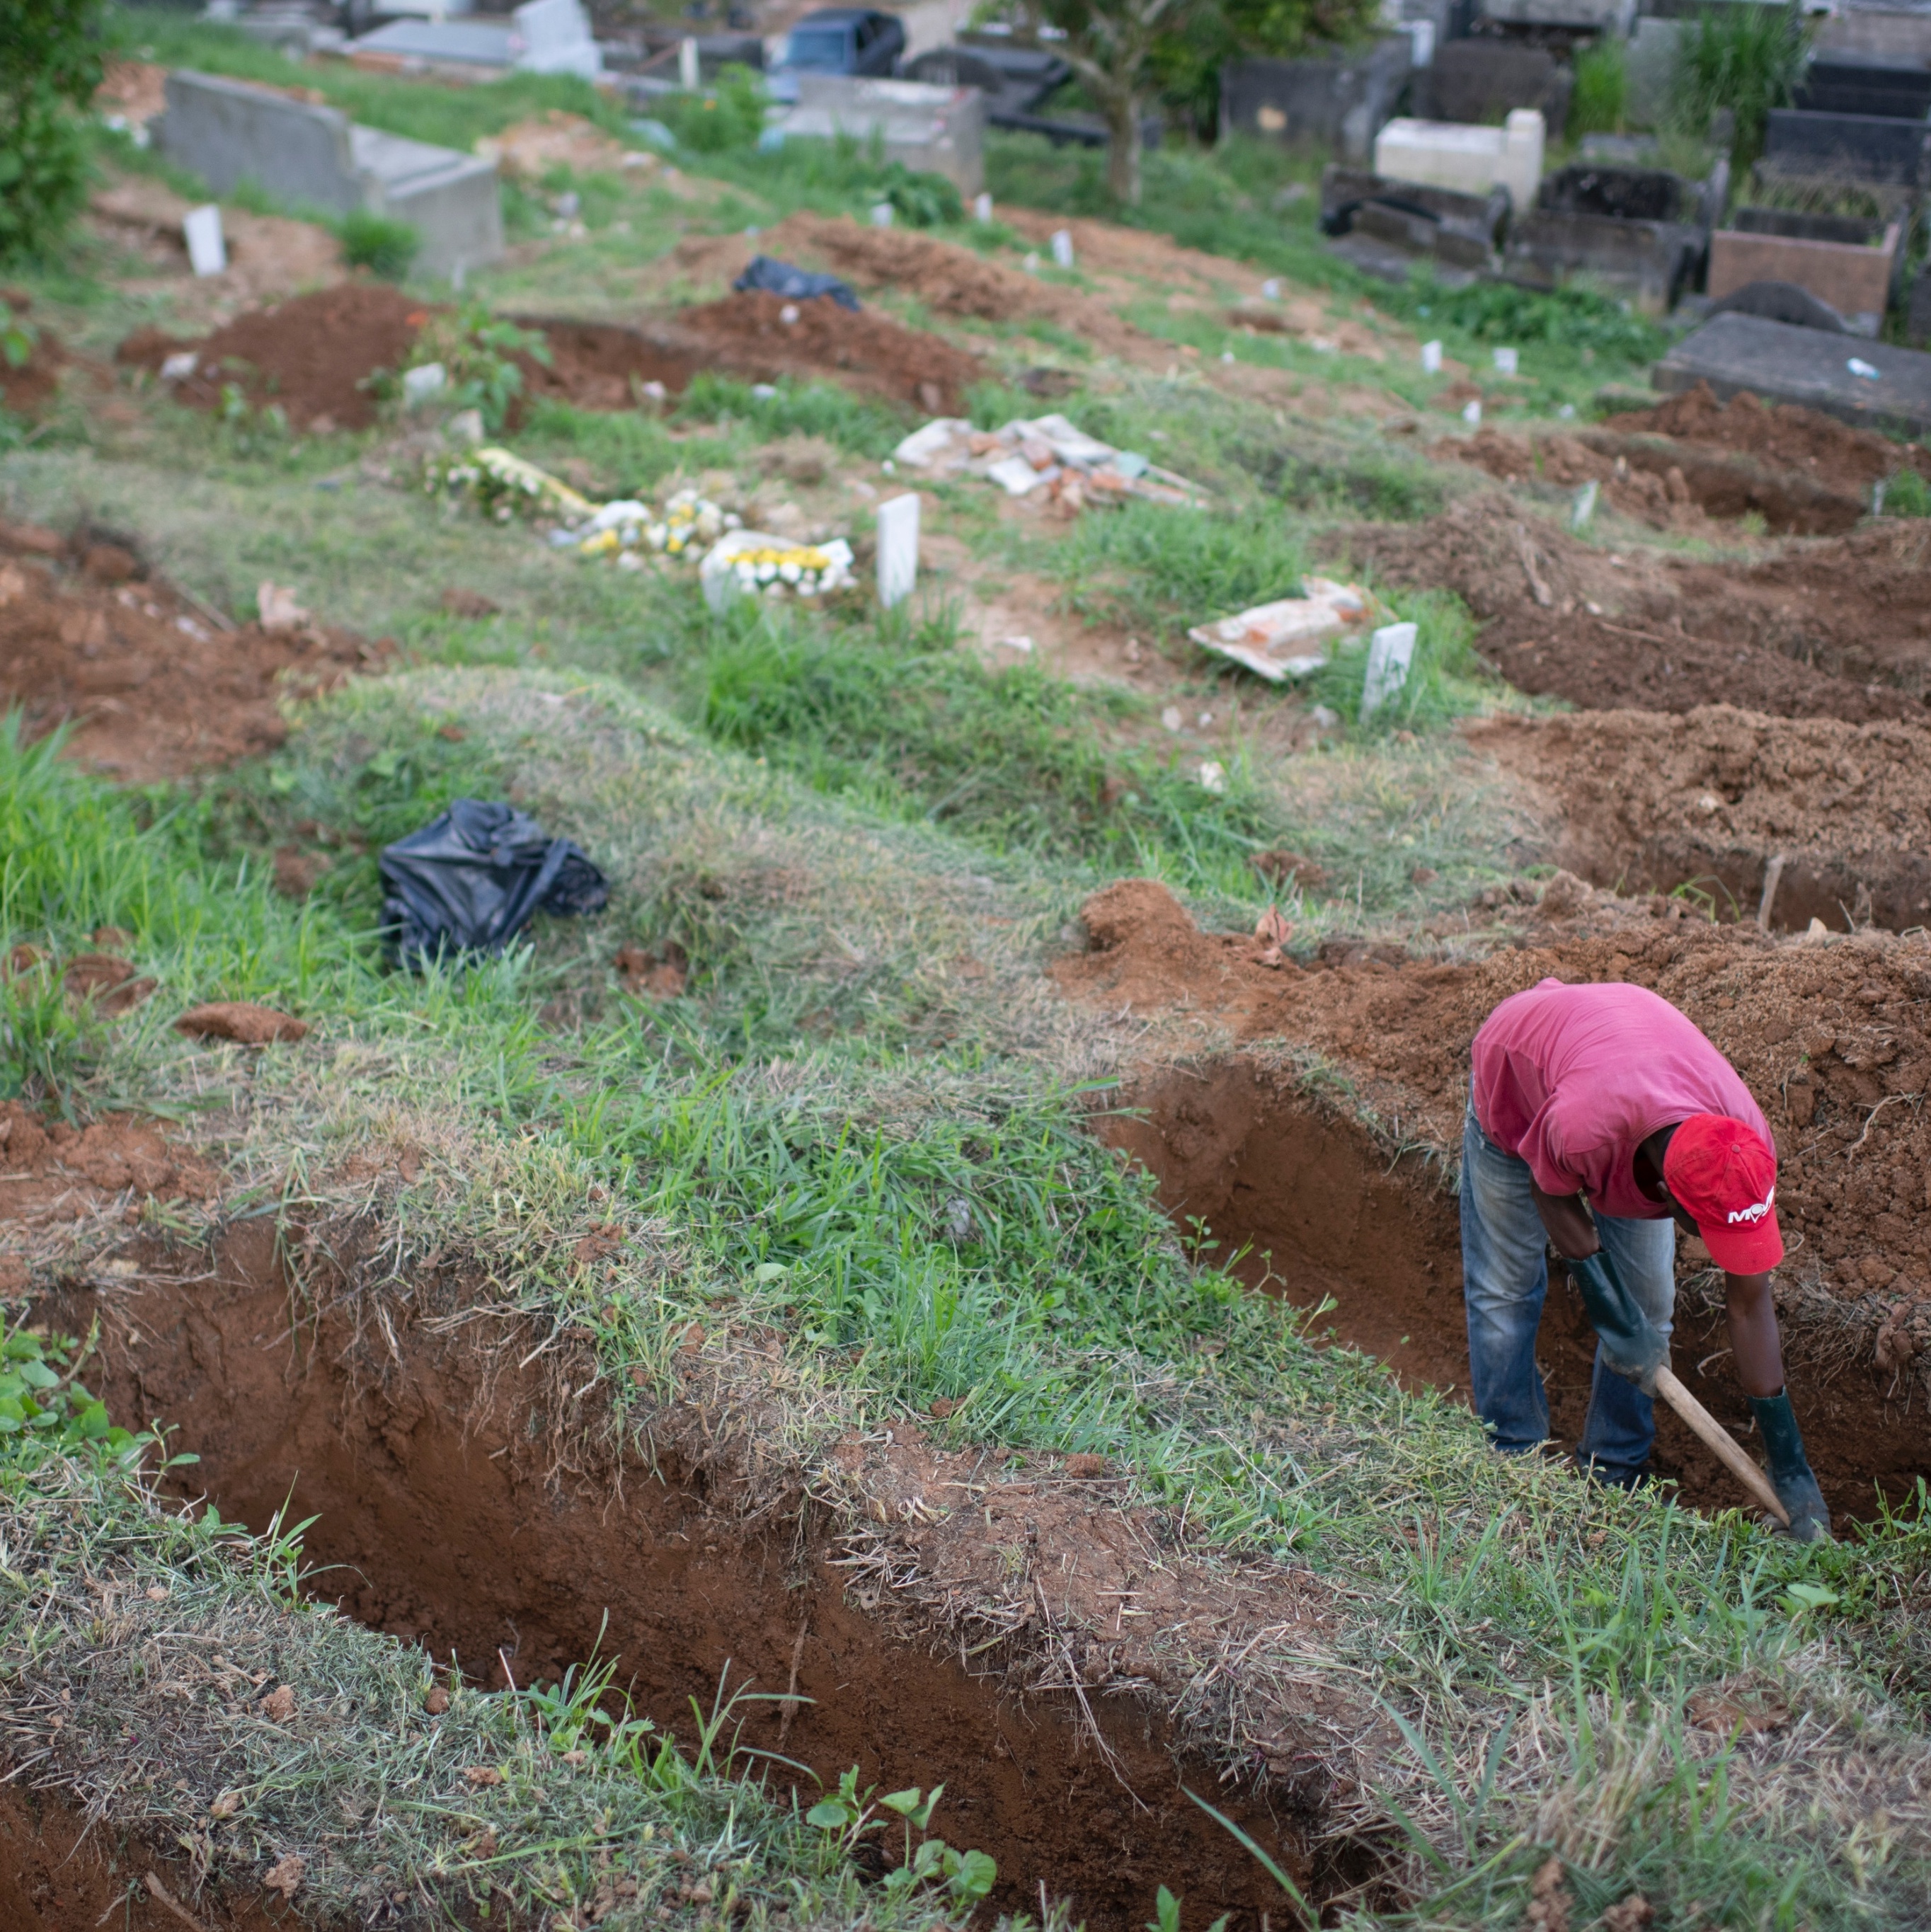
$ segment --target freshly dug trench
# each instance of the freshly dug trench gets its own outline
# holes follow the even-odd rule
[[[194,1896],[194,1912],[187,1922],[215,1932],[284,1932],[292,1921],[270,1914],[257,1897],[238,1902],[207,1888],[198,1895],[176,1852],[163,1852],[116,1839],[111,1825],[80,1817],[57,1796],[10,1781],[0,1787],[0,1924],[8,1932],[80,1932],[113,1924],[119,1932],[182,1932],[182,1899]]]
[[[1590,883],[1632,893],[1694,890],[1708,900],[1719,919],[1755,920],[1771,931],[1802,932],[1815,920],[1836,931],[1869,922],[1897,932],[1931,922],[1931,724],[1784,720],[1716,706],[1675,716],[1599,711],[1582,717],[1482,720],[1467,728],[1467,741],[1538,791],[1558,826],[1545,856]]]
[[[1036,1908],[1041,1882],[1095,1928],[1137,1924],[1161,1882],[1185,1891],[1191,1919],[1230,1911],[1250,1927],[1281,1898],[1247,1853],[1184,1797],[1179,1780],[1206,1790],[1270,1849],[1282,1846],[1281,1822],[1262,1804],[1227,1796],[1214,1766],[1177,1760],[1171,1725],[1150,1702],[1119,1696],[1018,1699],[953,1656],[893,1640],[871,1614],[849,1551],[791,1513],[740,1519],[714,1472],[667,1452],[623,1466],[615,1485],[571,1469],[564,1443],[532,1438],[541,1370],[515,1369],[523,1346],[498,1360],[398,1324],[398,1349],[372,1374],[343,1306],[291,1322],[291,1293],[268,1232],[245,1232],[170,1277],[155,1258],[141,1288],[74,1300],[50,1311],[65,1326],[102,1319],[101,1392],[118,1418],[176,1428],[171,1444],[201,1457],[191,1476],[223,1510],[259,1529],[286,1505],[290,1520],[317,1517],[305,1539],[311,1588],[351,1613],[497,1686],[550,1679],[599,1648],[659,1723],[687,1728],[690,1698],[708,1709],[728,1664],[730,1687],[803,1696],[788,1726],[773,1704],[745,1705],[744,1742],[807,1762],[827,1783],[855,1763],[863,1781],[947,1787],[934,1828],[999,1861],[999,1906]],[[1106,1754],[1080,1714],[1089,1702]]]
[[[1238,1057],[1200,1070],[1175,1070],[1131,1092],[1121,1111],[1095,1116],[1095,1130],[1155,1176],[1162,1204],[1179,1222],[1203,1221],[1248,1282],[1308,1310],[1334,1303],[1317,1326],[1386,1362],[1407,1384],[1467,1394],[1468,1371],[1456,1204],[1442,1189],[1442,1165],[1417,1152],[1389,1160],[1358,1124],[1317,1108],[1277,1070]],[[1892,1376],[1871,1369],[1842,1373],[1839,1363],[1815,1355],[1800,1329],[1787,1336],[1791,1373],[1812,1462],[1839,1520],[1875,1515],[1875,1486],[1893,1506],[1906,1503],[1926,1463],[1922,1407],[1884,1400]],[[1728,1369],[1719,1292],[1713,1304],[1697,1264],[1682,1258],[1673,1360],[1677,1374],[1737,1438],[1753,1447],[1750,1412]],[[1554,1270],[1538,1340],[1555,1442],[1572,1453],[1587,1415],[1596,1342],[1578,1296]],[[1692,1506],[1711,1510],[1748,1504],[1734,1479],[1678,1418],[1660,1402],[1653,1468]]]

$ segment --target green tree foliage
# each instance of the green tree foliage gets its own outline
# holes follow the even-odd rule
[[[81,117],[101,78],[100,26],[102,0],[6,0],[0,7],[0,261],[44,252],[80,208],[85,195],[88,164]]]
[[[1202,138],[1212,138],[1218,128],[1221,68],[1244,56],[1294,58],[1321,47],[1359,44],[1372,36],[1377,9],[1375,0],[1202,0],[1189,19],[1188,32],[1163,38],[1150,62],[1154,86],[1170,115],[1185,120]]]

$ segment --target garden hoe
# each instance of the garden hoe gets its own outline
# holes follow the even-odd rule
[[[1660,1395],[1782,1526],[1789,1528],[1790,1517],[1764,1473],[1676,1377],[1668,1366],[1667,1344],[1637,1306],[1617,1275],[1606,1252],[1600,1251],[1581,1260],[1565,1258],[1565,1265],[1583,1298],[1591,1324],[1602,1340],[1608,1365],[1653,1394]]]

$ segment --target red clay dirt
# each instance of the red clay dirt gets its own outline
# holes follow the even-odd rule
[[[224,387],[232,384],[257,406],[279,406],[297,432],[366,428],[376,421],[377,400],[362,383],[377,369],[400,370],[428,310],[389,284],[349,280],[267,308],[249,310],[205,338],[185,341],[149,328],[128,337],[116,352],[117,362],[155,373],[169,357],[191,347],[200,357],[194,374],[170,386],[171,394],[191,406],[218,408]]]
[[[1857,724],[1885,718],[1922,718],[1931,680],[1931,523],[1920,520],[1863,529],[1843,537],[1788,543],[1777,556],[1758,562],[1702,562],[1633,552],[1625,556],[1587,544],[1504,499],[1485,495],[1455,503],[1440,515],[1407,526],[1362,526],[1336,533],[1334,552],[1394,586],[1453,590],[1482,623],[1478,650],[1518,689],[1564,698],[1580,708],[1680,712],[1722,703],[1782,717],[1830,717]]]
[[[29,1282],[29,1257],[69,1224],[124,1204],[137,1216],[142,1201],[205,1200],[220,1192],[219,1178],[191,1155],[172,1144],[155,1123],[129,1114],[110,1114],[83,1126],[53,1119],[18,1101],[0,1102],[0,1226],[5,1228],[11,1253],[0,1255],[0,1294],[18,1294]]]
[[[1542,856],[1593,884],[1631,893],[1671,892],[1687,884],[1705,896],[1719,920],[1759,920],[1775,931],[1803,931],[1813,918],[1838,931],[1869,922],[1896,932],[1931,922],[1931,722],[1850,725],[1833,719],[1788,720],[1716,706],[1668,717],[1631,711],[1532,720],[1504,716],[1469,723],[1463,734],[1471,746],[1529,786],[1558,827]],[[1772,862],[1782,860],[1768,903],[1763,898]]]
[[[1458,1162],[1470,1040],[1498,1000],[1546,976],[1647,984],[1686,1011],[1736,1065],[1767,1112],[1779,1141],[1779,1210],[1789,1250],[1777,1290],[1788,1349],[1821,1479],[1834,1509],[1868,1514],[1873,1481],[1901,1503],[1925,1465],[1920,1370],[1931,1347],[1931,1230],[1925,1212],[1931,1124],[1918,1102],[1931,1084],[1931,1036],[1917,1017],[1931,992],[1931,940],[1869,932],[1821,944],[1773,941],[1753,928],[1722,927],[1660,902],[1614,901],[1560,874],[1521,942],[1469,964],[1368,956],[1367,947],[1335,946],[1329,963],[1262,964],[1256,940],[1201,932],[1163,886],[1128,880],[1095,896],[1084,910],[1090,950],[1061,962],[1054,975],[1068,992],[1152,1019],[1180,1011],[1226,1029],[1233,1045],[1276,1041],[1341,1072],[1359,1110],[1411,1154],[1389,1173],[1409,1180],[1404,1214],[1391,1183],[1371,1178],[1390,1161],[1356,1124],[1328,1116],[1258,1049],[1224,1066],[1147,1076],[1128,1098],[1152,1110],[1149,1127],[1103,1122],[1103,1131],[1147,1160],[1176,1210],[1201,1216],[1224,1241],[1266,1236],[1276,1271],[1317,1292],[1345,1280],[1342,1332],[1428,1382],[1465,1386],[1454,1216],[1422,1173]],[[1733,1428],[1747,1428],[1747,1412],[1720,1367],[1720,1298],[1688,1266],[1677,1371]],[[1664,1439],[1691,1501],[1734,1501],[1724,1478],[1687,1441]],[[1216,1096],[1244,1083],[1251,1098],[1230,1106]]]
[[[978,358],[926,332],[913,329],[868,308],[854,313],[824,298],[791,304],[768,292],[746,292],[680,310],[671,319],[680,334],[710,350],[722,368],[773,375],[828,375],[849,386],[935,415],[956,413],[963,406],[964,392],[984,373]],[[795,309],[797,320],[788,325],[782,319],[787,309]]]
[[[753,380],[824,376],[859,392],[933,413],[956,411],[982,370],[976,356],[868,308],[854,314],[824,298],[790,304],[768,293],[748,292],[648,319],[639,326],[530,316],[518,320],[545,331],[551,361],[520,356],[527,395],[557,398],[589,409],[632,409],[649,382],[678,394],[698,372],[710,368]],[[377,370],[401,370],[431,309],[384,284],[353,280],[246,314],[200,340],[181,340],[153,328],[137,332],[121,344],[117,360],[157,374],[168,357],[192,348],[200,356],[194,374],[170,386],[177,399],[194,407],[218,408],[226,386],[237,386],[253,405],[281,406],[293,429],[314,433],[366,428],[377,421],[378,404],[366,383]],[[781,320],[788,305],[797,311],[794,323]]]
[[[1847,532],[1872,511],[1874,487],[1908,468],[1931,476],[1931,453],[1791,404],[1765,406],[1746,393],[1721,405],[1705,384],[1650,410],[1618,414],[1604,425],[1526,437],[1488,428],[1470,438],[1446,440],[1433,446],[1437,456],[1476,465],[1507,484],[1537,482],[1571,488],[1594,480],[1611,508],[1660,530],[1710,536],[1719,532],[1710,519],[1735,519],[1754,512],[1776,533],[1816,536]]]
[[[1908,468],[1931,477],[1931,451],[1845,424],[1828,416],[1795,404],[1766,404],[1746,392],[1721,404],[1705,382],[1648,409],[1617,413],[1605,425],[1617,433],[1662,436],[1760,460],[1778,470],[1803,474],[1824,489],[1861,498],[1868,505],[1872,485]]]
[[[0,307],[29,325],[33,332],[28,357],[17,366],[0,355],[0,411],[31,419],[40,415],[58,393],[60,369],[68,358],[57,336],[46,328],[32,323],[31,298],[19,291],[0,290]]]
[[[128,1840],[101,1821],[80,1817],[57,1795],[11,1780],[0,1786],[0,1924],[9,1932],[78,1932],[112,1924],[118,1932],[182,1932],[183,1925],[197,1926],[204,1932],[282,1932],[302,1922],[270,1911],[258,1900],[236,1900],[212,1889],[199,1891],[176,1846],[156,1849]]]
[[[123,782],[147,783],[224,765],[274,749],[287,734],[279,701],[333,688],[351,673],[380,663],[392,647],[311,623],[270,632],[256,622],[229,627],[143,570],[130,550],[82,533],[70,542],[35,526],[0,525],[0,704],[22,706],[29,737],[70,725],[68,755]]]
[[[1150,1566],[1153,1518],[1113,1503],[1104,1472],[1010,1468],[978,1451],[941,1452],[905,1426],[845,1445],[834,1458],[883,1528],[835,1540],[797,1497],[759,1496],[719,1458],[713,1415],[652,1430],[653,1455],[605,1470],[576,1409],[566,1444],[543,1426],[554,1392],[533,1368],[426,1330],[429,1280],[383,1316],[397,1346],[371,1354],[352,1305],[326,1301],[296,1336],[273,1231],[250,1227],[209,1258],[142,1244],[138,1280],[98,1297],[62,1297],[47,1312],[64,1328],[101,1318],[102,1350],[92,1384],[117,1417],[165,1417],[223,1514],[263,1526],[284,1506],[318,1519],[305,1538],[314,1588],[358,1617],[493,1683],[548,1682],[598,1646],[659,1721],[685,1726],[692,1696],[708,1708],[728,1658],[732,1687],[806,1696],[787,1726],[773,1705],[746,1706],[745,1742],[801,1759],[830,1780],[855,1762],[863,1781],[947,1786],[938,1828],[999,1860],[999,1910],[1022,1910],[1043,1882],[1096,1928],[1137,1923],[1157,1884],[1186,1871],[1190,1912],[1230,1911],[1248,1929],[1279,1896],[1237,1844],[1186,1800],[1176,1780],[1216,1778],[1207,1766],[1175,1762],[1173,1729],[1153,1701],[1104,1690],[1111,1661],[1092,1652],[1074,1597],[1099,1592],[1109,1632],[1122,1597],[1153,1606],[1137,1630],[1213,1642],[1233,1602],[1261,1629],[1320,1626],[1326,1592],[1312,1577],[1205,1574],[1167,1539]],[[1014,1606],[1022,1626],[1036,1610],[1066,1634],[1074,1695],[1015,1696],[996,1654],[962,1665],[965,1644],[893,1638],[893,1579],[922,1573],[931,1593],[969,1594],[962,1562],[1008,1576],[1014,1538],[1052,1589]],[[1334,1780],[1304,1739],[1284,1736],[1269,1808],[1224,1784],[1218,1801],[1271,1846],[1327,1804]],[[1094,1748],[1089,1708],[1111,1759]]]

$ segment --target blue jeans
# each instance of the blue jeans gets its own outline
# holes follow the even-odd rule
[[[1503,1453],[1526,1454],[1547,1438],[1548,1417],[1544,1384],[1536,1360],[1536,1340],[1547,1288],[1546,1233],[1534,1203],[1529,1165],[1499,1149],[1482,1131],[1471,1108],[1466,1119],[1460,1202],[1465,1298],[1474,1404]],[[1651,1398],[1605,1366],[1598,1347],[1587,1423],[1578,1454],[1579,1464],[1606,1480],[1627,1486],[1643,1473],[1656,1432]],[[1673,1222],[1595,1215],[1600,1241],[1639,1306],[1665,1338],[1670,1334],[1674,1296]]]

